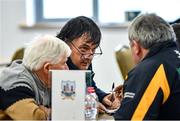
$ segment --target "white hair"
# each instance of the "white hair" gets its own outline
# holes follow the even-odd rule
[[[52,64],[56,64],[60,62],[61,60],[62,59],[70,56],[71,52],[71,51],[68,45],[63,41],[58,38],[51,35],[41,35],[36,37],[29,43],[28,43],[24,53],[23,62],[23,63],[26,67],[32,71],[33,70],[38,70],[44,66],[42,65],[46,62],[48,62]]]

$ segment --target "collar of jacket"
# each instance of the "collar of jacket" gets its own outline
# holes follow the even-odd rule
[[[70,56],[67,61],[67,64],[69,68],[69,70],[80,70],[76,65],[75,66],[71,59]],[[92,65],[91,63],[87,70],[91,70],[92,72]]]
[[[176,43],[174,41],[170,40],[169,41],[161,42],[157,44],[156,44],[150,48],[150,50],[143,60],[150,57],[154,55],[160,51],[166,49],[170,47],[177,47]]]
[[[81,70],[75,65],[74,65],[70,57],[69,57],[67,61],[67,64],[69,68],[69,70]],[[90,70],[91,72],[91,77],[93,80],[93,78],[95,74],[92,69],[92,65],[91,63],[87,70]]]

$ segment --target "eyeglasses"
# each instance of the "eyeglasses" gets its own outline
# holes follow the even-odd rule
[[[71,42],[70,42],[75,49],[79,52],[79,55],[80,53],[82,57],[88,57],[86,56],[91,57],[98,57],[103,54],[102,51],[101,47],[99,46],[98,45],[99,50],[99,52],[95,52],[98,50],[97,47],[94,53],[92,50],[93,53],[90,53],[86,52],[90,50],[88,49],[80,49],[77,47]]]

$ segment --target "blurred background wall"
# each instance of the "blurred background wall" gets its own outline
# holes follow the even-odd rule
[[[26,43],[30,41],[33,37],[39,34],[50,34],[55,35],[60,31],[61,27],[62,26],[57,24],[57,27],[47,28],[23,28],[19,25],[26,22],[26,15],[25,0],[0,0],[0,56],[7,60],[10,60],[14,51],[18,48],[22,47]],[[98,86],[102,89],[106,91],[110,91],[113,81],[116,85],[124,83],[123,82],[123,81],[117,64],[115,59],[114,50],[119,44],[124,44],[128,45],[127,27],[115,27],[109,28],[101,27],[102,36],[102,40],[101,45],[103,51],[103,55],[93,61],[93,70],[94,70],[96,74],[95,76],[95,80]]]
[[[1,36],[2,32],[2,4],[1,3],[3,2],[0,2],[0,53],[3,53],[2,52],[2,34]],[[0,55],[1,58],[1,54]]]

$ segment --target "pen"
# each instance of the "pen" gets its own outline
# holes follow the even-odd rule
[[[115,85],[113,81],[112,88],[112,93],[114,90]]]
[[[114,91],[115,83],[113,81],[111,93],[112,97],[111,95],[111,101],[115,100],[114,99]]]

